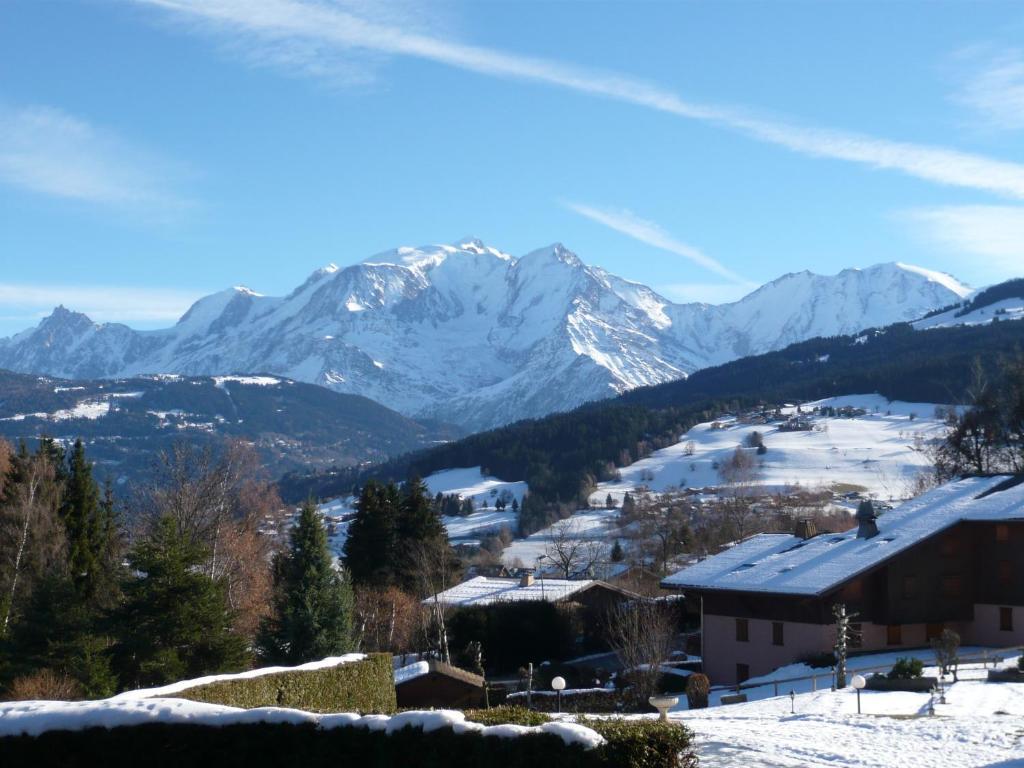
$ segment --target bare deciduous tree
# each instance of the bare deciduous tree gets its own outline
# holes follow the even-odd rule
[[[448,607],[439,597],[440,593],[455,585],[459,571],[459,563],[447,541],[436,540],[420,543],[412,549],[410,554],[413,567],[417,573],[421,594],[430,598],[428,605],[429,610],[423,613],[424,634],[434,644],[443,663],[450,663],[447,629],[447,617]]]
[[[355,595],[355,613],[354,632],[358,650],[365,652],[390,652],[396,654],[410,653],[416,645],[417,635],[423,624],[424,608],[414,596],[395,587],[357,589]]]
[[[181,533],[207,550],[206,566],[210,578],[225,579],[230,606],[236,613],[235,628],[245,635],[253,633],[269,609],[272,580],[270,564],[271,539],[260,534],[260,527],[279,513],[283,505],[251,445],[232,441],[220,453],[180,443],[160,456],[155,481],[144,489],[141,504],[145,513],[143,525],[149,526],[162,517],[172,517]]]
[[[588,574],[599,561],[603,551],[603,543],[585,535],[577,522],[566,520],[556,525],[552,538],[545,548],[545,556],[559,571],[563,578],[568,579]]]
[[[637,701],[645,703],[648,697],[658,692],[662,664],[670,658],[676,634],[678,615],[673,602],[645,599],[620,603],[608,610],[606,621],[606,633],[608,642],[633,683],[633,695]]]
[[[7,633],[19,594],[19,587],[25,590],[31,577],[40,575],[58,563],[65,544],[64,528],[58,516],[59,490],[56,481],[57,469],[48,453],[41,451],[33,455],[23,453],[13,458],[5,449],[4,459],[9,471],[13,471],[13,481],[5,486],[0,512],[0,582],[5,588],[0,604],[3,615],[0,627],[0,638]]]

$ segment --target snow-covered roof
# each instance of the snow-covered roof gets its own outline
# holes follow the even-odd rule
[[[437,599],[449,606],[485,605],[507,601],[540,601],[557,602],[599,583],[593,580],[573,580],[538,578],[531,584],[523,586],[520,579],[478,576],[440,593],[434,597],[425,599],[424,603],[430,603]]]
[[[1024,519],[1024,483],[1012,484],[1012,477],[1002,477],[970,478],[941,486],[882,515],[877,520],[878,534],[870,538],[857,538],[857,527],[840,534],[824,534],[805,540],[791,534],[763,534],[754,536],[725,551],[667,577],[662,583],[664,587],[703,590],[743,591],[817,596],[951,526],[964,521],[995,521]]]

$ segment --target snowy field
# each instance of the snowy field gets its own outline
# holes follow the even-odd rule
[[[700,424],[686,433],[678,443],[620,470],[621,480],[600,484],[590,499],[591,505],[603,504],[609,492],[620,503],[625,493],[644,485],[657,493],[681,487],[706,487],[721,484],[714,464],[724,462],[753,431],[761,432],[768,452],[757,457],[763,461],[758,482],[774,490],[799,485],[805,488],[832,488],[861,490],[881,500],[896,500],[908,497],[915,475],[930,468],[930,459],[922,448],[945,433],[943,423],[935,418],[935,404],[889,401],[878,395],[854,395],[825,399],[800,406],[805,413],[818,406],[863,408],[867,413],[856,418],[814,417],[815,432],[780,432],[777,425],[746,425],[723,419],[724,429],[713,429],[711,422]],[[797,409],[788,407],[783,413],[794,414]],[[686,454],[692,442],[693,455]]]
[[[695,730],[701,768],[807,768],[851,766],[880,768],[1024,768],[1024,685],[985,683],[983,669],[975,668],[962,672],[960,682],[946,687],[946,704],[935,703],[935,716],[928,716],[931,694],[863,691],[861,695],[862,715],[857,714],[857,696],[853,689],[798,694],[791,706],[789,695],[752,702],[670,715]]]
[[[958,307],[934,316],[917,321],[912,324],[917,330],[944,327],[951,327],[959,325],[980,325],[987,324],[995,320],[1002,321],[1024,319],[1024,299],[1018,298],[1011,298],[1002,300],[960,316],[956,314],[962,309]]]

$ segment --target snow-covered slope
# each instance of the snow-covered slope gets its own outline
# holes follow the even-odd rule
[[[720,485],[717,469],[755,430],[762,435],[767,451],[759,457],[757,482],[774,491],[795,486],[860,491],[882,500],[899,500],[911,496],[916,476],[931,469],[930,447],[946,432],[944,422],[936,417],[936,404],[889,401],[877,394],[839,396],[805,404],[800,408],[812,429],[808,431],[780,431],[778,424],[742,424],[732,417],[697,425],[682,436],[679,442],[620,470],[621,480],[601,483],[589,499],[594,506],[603,504],[609,492],[619,503],[625,493],[644,486],[654,492],[677,490],[680,486],[694,488]],[[852,416],[821,414],[821,408],[844,409],[853,408]],[[792,415],[797,408],[786,408],[782,413]]]
[[[969,291],[949,276],[899,264],[884,264],[827,277],[805,272],[781,277],[731,305],[674,304],[648,288],[586,265],[559,243],[516,258],[471,239],[453,245],[395,249],[342,269],[332,266],[317,271],[286,297],[266,297],[240,286],[200,299],[173,328],[140,333],[120,324],[94,324],[87,316],[59,307],[37,327],[0,342],[0,368],[78,378],[118,377],[145,373],[219,374],[270,373],[369,397],[410,416],[437,418],[476,430],[569,408],[633,388],[678,379],[697,369],[816,336],[856,332],[866,327],[913,319],[962,298]]]

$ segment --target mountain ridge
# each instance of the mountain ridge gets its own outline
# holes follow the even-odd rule
[[[821,277],[809,271],[783,275],[730,304],[674,303],[649,287],[587,264],[559,242],[516,258],[471,237],[451,245],[395,248],[346,267],[322,266],[284,297],[272,297],[238,286],[201,298],[170,328],[140,332],[118,323],[98,324],[61,306],[35,328],[0,341],[0,368],[72,378],[105,378],[157,373],[197,375],[260,371],[369,397],[414,418],[438,419],[475,430],[560,411],[636,388],[682,378],[699,369],[816,336],[840,335],[917,317],[963,298],[970,290],[948,275],[892,262]]]

